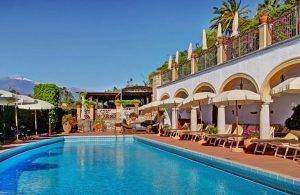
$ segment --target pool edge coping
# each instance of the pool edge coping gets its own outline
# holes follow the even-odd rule
[[[300,178],[295,177],[275,172],[264,169],[257,167],[241,163],[226,159],[219,157],[188,149],[154,140],[138,136],[133,136],[136,140],[140,139],[152,143],[166,147],[170,147],[169,148],[178,150],[180,152],[184,152],[187,154],[191,153],[189,154],[195,155],[201,158],[202,157],[203,158],[201,162],[199,160],[187,157],[171,151],[151,145],[150,146],[158,148],[158,149],[166,151],[185,158],[195,161],[199,163],[202,163],[208,166],[228,172],[228,173],[236,175],[244,178],[247,179],[253,180],[253,181],[267,186],[273,188],[280,190],[283,192],[290,193],[295,193],[295,191],[292,191],[286,190],[290,188],[281,188],[277,186],[276,187],[270,182],[263,182],[256,178],[254,178],[250,176],[245,176],[245,174],[240,173],[238,174],[233,171],[229,171],[227,168],[223,168],[219,165],[220,166],[212,166],[211,164],[203,162],[205,158],[209,159],[213,161],[218,161],[226,165],[235,166],[236,164],[238,168],[243,169],[250,172],[251,171],[257,171],[255,172],[263,177],[276,177],[277,181],[284,181],[287,183],[292,183],[293,185],[297,185],[300,189]],[[140,142],[146,144],[148,143]]]

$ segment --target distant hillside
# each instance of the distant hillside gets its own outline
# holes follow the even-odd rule
[[[16,75],[17,76],[4,77],[0,78],[0,89],[7,90],[7,91],[14,90],[18,92],[23,95],[29,95],[30,93],[32,96],[34,92],[33,91],[34,85],[40,83],[29,79],[22,76]],[[80,91],[88,91],[86,90],[73,87],[68,89],[72,94],[75,99],[76,99],[78,95],[77,92]]]
[[[7,90],[14,90],[24,95],[33,94],[33,88],[35,84],[37,84],[39,83],[21,76],[12,76],[10,77],[4,77],[0,78],[0,89]]]

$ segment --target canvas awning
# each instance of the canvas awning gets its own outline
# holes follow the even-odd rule
[[[170,99],[163,100],[162,103],[161,107],[165,108],[170,107],[176,107],[183,102],[184,99],[182,98],[168,98]]]
[[[272,87],[271,94],[272,95],[279,95],[281,93],[300,93],[300,77],[294,77],[286,80],[273,88]]]
[[[8,91],[2,90],[0,90],[0,105],[15,105],[15,103],[17,99],[17,98],[16,94],[12,93]]]

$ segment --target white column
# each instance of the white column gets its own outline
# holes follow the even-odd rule
[[[197,73],[195,72],[197,71],[195,65],[196,64],[195,62],[195,58],[192,58],[191,61],[191,74]]]
[[[269,139],[270,137],[270,117],[269,106],[270,102],[265,102],[261,105],[260,116],[260,138],[263,139]]]
[[[218,115],[217,124],[218,134],[225,134],[225,107],[224,105],[220,105],[219,107],[218,105]]]
[[[191,110],[190,121],[191,127],[191,131],[197,131],[197,107],[192,107]]]
[[[177,129],[178,127],[178,118],[177,114],[178,108],[172,108],[172,129]]]

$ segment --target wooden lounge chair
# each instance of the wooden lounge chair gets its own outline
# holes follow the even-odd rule
[[[232,124],[226,124],[225,127],[225,134],[219,134],[207,135],[207,137],[209,145],[219,145],[221,140],[223,140],[223,139],[228,137],[228,135],[229,137],[232,131]]]
[[[274,156],[277,157],[283,157],[284,159],[289,158],[293,158],[291,159],[295,160],[300,158],[300,154],[298,154],[298,151],[300,151],[300,141],[296,140],[291,140],[287,142],[274,142],[270,144],[273,149],[274,147],[275,151]],[[281,154],[280,152],[282,149],[283,153]],[[291,152],[291,154],[288,153]]]
[[[298,137],[295,135],[291,133],[288,133],[285,137],[281,138],[273,139],[255,139],[251,141],[251,142],[256,144],[254,152],[255,154],[258,153],[264,154],[268,145],[271,145],[273,143],[287,143],[291,141],[292,140],[298,140]]]

